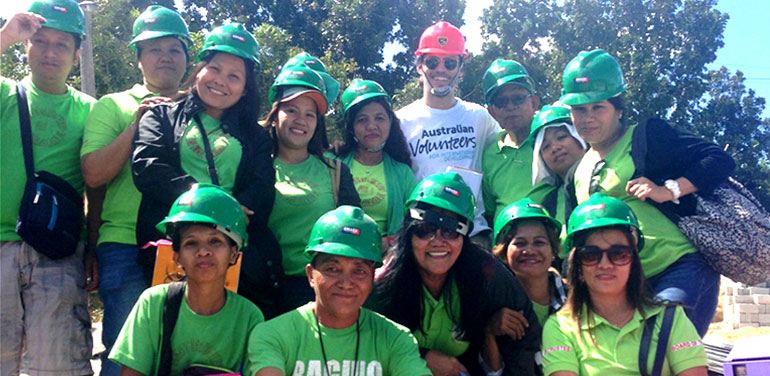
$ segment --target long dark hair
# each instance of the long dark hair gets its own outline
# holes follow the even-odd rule
[[[256,66],[252,61],[241,58],[244,61],[246,74],[244,91],[245,93],[236,103],[225,111],[222,117],[222,122],[229,124],[236,124],[241,126],[250,127],[258,126],[260,104]],[[197,92],[194,86],[197,75],[216,55],[224,52],[216,52],[208,54],[198,63],[194,67],[186,79],[180,87],[184,90],[180,93],[180,97],[185,96],[192,92],[197,96]]]
[[[325,120],[324,114],[316,111],[317,117],[314,133],[307,146],[309,154],[316,156],[326,164],[326,159],[323,155],[324,151],[328,149],[329,145],[326,133]],[[279,144],[276,132],[279,111],[282,104],[279,99],[273,103],[273,104],[271,109],[266,118],[264,125],[269,131],[271,136],[273,148],[273,158],[277,156],[279,148]]]
[[[558,258],[558,253],[561,247],[561,244],[559,238],[559,232],[555,231],[553,226],[544,218],[523,218],[518,220],[514,220],[513,223],[504,228],[504,232],[498,243],[493,246],[492,253],[502,259],[505,264],[508,264],[507,255],[507,250],[511,242],[515,236],[520,226],[527,223],[540,223],[545,230],[547,239],[553,256]]]
[[[397,235],[397,245],[388,251],[392,253],[392,258],[383,274],[375,281],[374,300],[380,313],[405,326],[413,332],[424,331],[421,324],[425,309],[422,296],[423,284],[419,272],[419,267],[412,249],[413,220],[407,214]],[[454,331],[455,338],[475,342],[482,340],[487,321],[493,312],[487,312],[489,304],[484,304],[489,298],[485,292],[489,283],[487,276],[494,273],[493,269],[496,261],[492,255],[473,244],[468,236],[463,236],[463,244],[459,257],[449,271],[441,293],[448,307],[452,307],[451,281],[455,282],[459,293],[460,317],[451,317],[452,313],[448,311],[452,320],[458,323]]]
[[[411,167],[411,159],[406,139],[401,129],[400,120],[396,115],[391,106],[384,97],[375,97],[363,101],[353,106],[346,114],[345,119],[344,145],[340,151],[340,155],[345,156],[356,151],[358,147],[358,143],[354,136],[354,132],[355,118],[359,111],[369,103],[378,103],[382,105],[389,117],[390,121],[390,130],[383,151],[389,155],[392,159],[405,164]]]
[[[612,229],[622,231],[633,249],[629,276],[626,286],[626,298],[629,305],[640,312],[645,318],[645,308],[655,307],[662,304],[654,298],[647,286],[638,252],[635,234],[630,226],[616,225],[582,231],[576,235],[573,247],[568,259],[568,281],[570,288],[564,309],[568,312],[579,328],[580,327],[583,306],[587,306],[587,318],[589,322],[593,321],[594,306],[587,285],[582,277],[582,264],[579,257],[576,253],[575,248],[585,245],[588,236],[597,231],[603,231]],[[589,333],[593,342],[596,343],[594,336],[589,325]]]

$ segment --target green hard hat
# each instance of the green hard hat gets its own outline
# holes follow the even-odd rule
[[[346,117],[349,110],[354,106],[366,100],[377,97],[384,97],[388,104],[392,106],[391,99],[382,86],[375,81],[356,78],[350,84],[343,93],[341,98],[344,114]]]
[[[180,14],[175,11],[159,5],[151,5],[143,12],[138,16],[133,25],[133,31],[132,38],[129,44],[132,49],[136,52],[136,44],[141,41],[170,36],[176,37],[184,44],[185,48],[189,47],[190,41],[189,29]]]
[[[282,68],[282,70],[294,66],[306,66],[314,70],[323,78],[325,86],[326,92],[325,96],[327,101],[327,110],[330,109],[339,94],[341,86],[339,82],[329,75],[325,66],[321,60],[305,52],[301,52],[287,61]]]
[[[248,237],[246,230],[246,216],[240,203],[232,196],[220,187],[212,184],[199,183],[177,198],[171,208],[167,217],[156,225],[157,229],[168,236],[172,235],[177,224],[188,222],[214,224],[216,229],[222,232],[234,241],[239,249],[246,245]]]
[[[496,217],[494,224],[494,240],[496,245],[500,241],[502,236],[506,234],[517,221],[530,218],[543,218],[545,224],[550,226],[552,231],[558,234],[561,230],[561,224],[558,220],[554,219],[542,205],[534,201],[530,198],[524,198],[509,205]]]
[[[247,31],[243,25],[239,23],[232,23],[226,25],[220,26],[211,31],[204,42],[203,46],[197,57],[197,61],[200,61],[208,55],[214,52],[225,52],[253,62],[258,66],[260,65],[260,55],[259,46],[256,40],[251,33]]]
[[[629,206],[622,201],[616,198],[608,196],[602,193],[595,193],[586,201],[577,206],[573,211],[569,218],[567,232],[569,246],[573,246],[575,235],[585,230],[618,225],[635,227],[638,239],[637,249],[642,250],[644,243],[642,233],[636,216]]]
[[[39,0],[33,2],[28,9],[28,12],[38,14],[46,19],[42,24],[43,27],[49,28],[79,35],[85,38],[85,17],[83,12],[77,2],[73,0]]]
[[[531,143],[533,142],[538,132],[544,127],[549,124],[566,122],[571,124],[570,109],[564,106],[550,105],[545,105],[534,115],[531,125],[531,129],[529,137]]]
[[[594,103],[614,97],[624,92],[627,87],[621,68],[616,59],[603,50],[597,49],[592,51],[582,51],[573,59],[569,62],[563,73],[563,84],[560,102],[572,106]]]
[[[475,217],[476,204],[474,194],[459,174],[452,172],[445,172],[428,176],[424,179],[415,187],[405,205],[407,209],[415,207],[419,203],[426,203],[450,211],[459,215],[466,219],[471,224]]]
[[[268,99],[271,104],[282,98],[283,91],[288,88],[295,88],[299,87],[314,90],[320,92],[325,99],[326,97],[326,87],[323,79],[318,72],[305,66],[299,65],[285,67],[279,74],[270,88]],[[328,99],[325,107],[328,107]]]
[[[488,106],[498,89],[508,84],[512,84],[520,86],[534,93],[534,82],[524,67],[519,63],[512,60],[496,59],[485,72],[482,80],[482,84],[485,95],[485,101]]]
[[[364,212],[361,208],[347,205],[343,205],[324,214],[317,220],[312,229],[308,244],[304,253],[309,260],[317,253],[323,253],[363,259],[373,261],[376,267],[382,264],[381,237],[376,222]]]

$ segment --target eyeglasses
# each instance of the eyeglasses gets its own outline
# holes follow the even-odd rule
[[[436,57],[430,57],[425,60],[425,66],[430,70],[434,70],[438,68],[442,60]],[[443,59],[443,65],[447,70],[451,71],[457,68],[459,64],[459,60],[455,59]]]
[[[506,106],[510,101],[514,106],[518,106],[524,103],[528,98],[532,97],[532,94],[527,94],[529,95],[507,97],[502,95],[496,95],[492,101],[493,105],[498,108],[502,108]]]
[[[583,246],[575,248],[580,261],[583,266],[591,266],[598,265],[606,252],[609,261],[614,265],[621,266],[629,264],[632,260],[632,247],[625,245],[613,245],[608,249],[602,249],[596,246]]]
[[[592,171],[591,176],[589,187],[589,194],[593,194],[601,190],[601,172],[606,164],[606,162],[603,158],[602,160],[598,161]]]
[[[434,239],[437,235],[438,231],[441,230],[442,237],[448,240],[452,240],[456,239],[461,235],[456,230],[450,229],[442,228],[434,224],[426,222],[417,222],[413,227],[413,235],[423,240],[430,240]]]

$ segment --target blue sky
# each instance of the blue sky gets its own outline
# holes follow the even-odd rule
[[[737,70],[742,71],[746,79],[745,84],[748,88],[753,89],[758,96],[770,99],[770,44],[767,40],[770,36],[770,0],[721,0],[717,5],[718,10],[729,14],[730,18],[724,32],[724,46],[717,52],[717,60],[708,66],[709,69],[717,69],[721,66],[725,66],[732,74]],[[481,49],[482,41],[480,33],[480,23],[478,19],[481,15],[483,10],[491,4],[493,0],[474,0],[471,5],[467,6],[465,16],[466,24],[461,28],[468,40],[468,49],[477,52]],[[30,1],[18,1],[4,0],[0,6],[0,15],[6,19],[16,12],[23,11],[28,8]],[[770,117],[770,106],[766,106],[763,117]],[[392,52],[399,49],[389,45],[385,52]]]

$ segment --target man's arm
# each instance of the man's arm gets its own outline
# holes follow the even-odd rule
[[[41,16],[31,13],[16,13],[0,30],[0,54],[9,47],[17,43],[30,39],[42,26],[41,23],[46,20]]]

